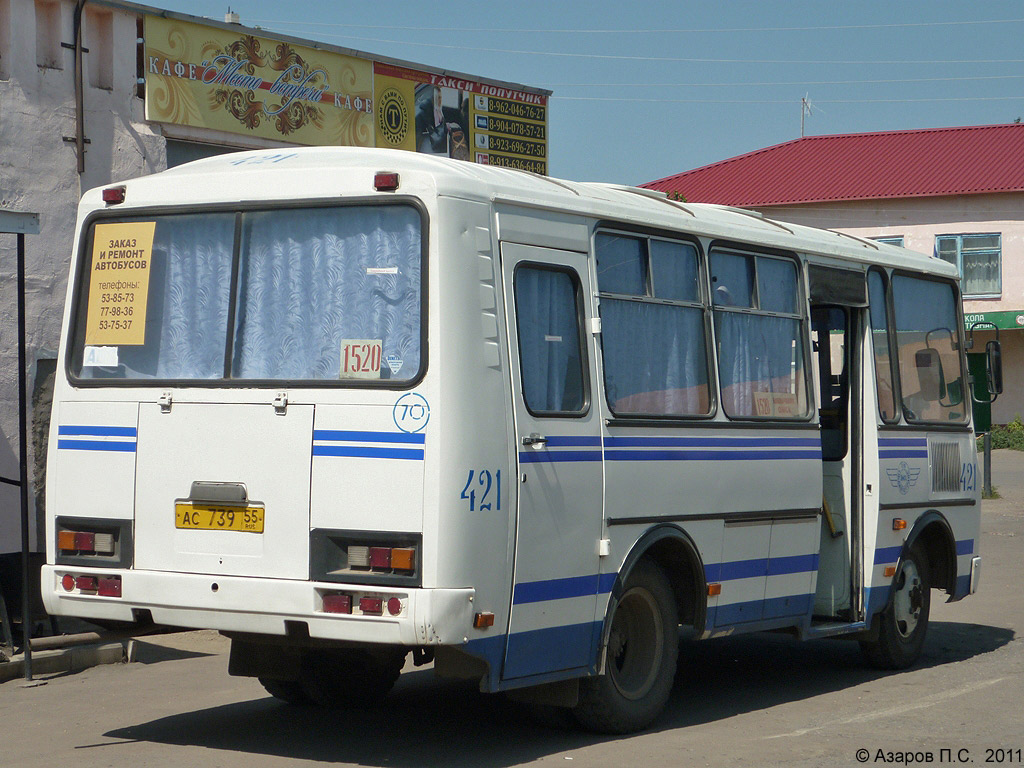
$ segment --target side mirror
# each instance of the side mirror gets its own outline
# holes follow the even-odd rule
[[[986,362],[987,384],[989,395],[997,395],[1002,393],[1003,389],[1003,382],[1001,358],[1001,346],[998,340],[991,340],[986,343]]]
[[[915,351],[914,362],[919,383],[921,396],[928,402],[939,401],[946,395],[941,359],[937,350],[929,347]]]

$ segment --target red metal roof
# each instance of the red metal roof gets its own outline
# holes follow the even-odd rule
[[[689,201],[752,207],[844,200],[861,200],[1024,191],[1024,124],[995,125],[804,137],[640,185],[670,193],[678,192]]]

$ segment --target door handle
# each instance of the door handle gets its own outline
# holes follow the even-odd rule
[[[528,436],[524,436],[521,443],[525,446],[531,446],[539,448],[543,448],[547,443],[547,438],[537,433],[532,433]]]

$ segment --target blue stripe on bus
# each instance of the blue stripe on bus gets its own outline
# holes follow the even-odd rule
[[[57,445],[58,449],[96,451],[125,452],[136,452],[136,442],[118,441],[62,440],[58,439]]]
[[[602,454],[600,450],[588,451],[560,451],[533,450],[519,452],[519,462],[526,463],[563,462],[596,461],[602,461]]]
[[[372,446],[313,445],[312,456],[352,457],[419,460],[424,460],[424,449],[408,449]]]
[[[888,459],[919,458],[927,458],[928,454],[927,450],[915,451],[909,451],[905,449],[899,450],[879,450],[878,453],[879,458]]]
[[[610,461],[727,461],[809,459],[821,460],[821,450],[809,451],[800,450],[788,451],[685,451],[660,450],[605,450],[605,458]]]
[[[601,437],[597,436],[551,436],[546,438],[548,447],[601,447]]]
[[[519,583],[514,586],[513,604],[521,604],[609,593],[611,591],[617,577],[617,573],[607,573]]]
[[[903,545],[880,548],[875,550],[874,565],[887,564],[892,564],[898,561],[899,557],[903,550]],[[955,542],[955,551],[957,556],[973,554],[974,550],[974,539],[967,540],[959,540]]]
[[[806,554],[804,555],[798,555],[778,557],[770,559],[768,565],[768,576],[772,576],[817,571],[818,567],[819,558],[818,554]]]
[[[367,431],[333,430],[313,430],[313,440],[330,441],[403,443],[425,444],[425,433],[385,432]]]
[[[58,426],[58,435],[77,436],[99,436],[122,437],[137,437],[137,429],[133,427],[103,426]]]
[[[606,447],[719,447],[820,447],[820,438],[762,438],[730,437],[726,438],[714,437],[608,437],[603,441]]]
[[[874,555],[874,565],[896,563],[903,549],[903,544],[895,546],[876,548]]]

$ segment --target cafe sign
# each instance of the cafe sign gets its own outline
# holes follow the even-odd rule
[[[145,16],[145,99],[147,120],[238,133],[308,145],[336,145],[374,147],[373,63],[369,60],[234,31],[153,16]]]

